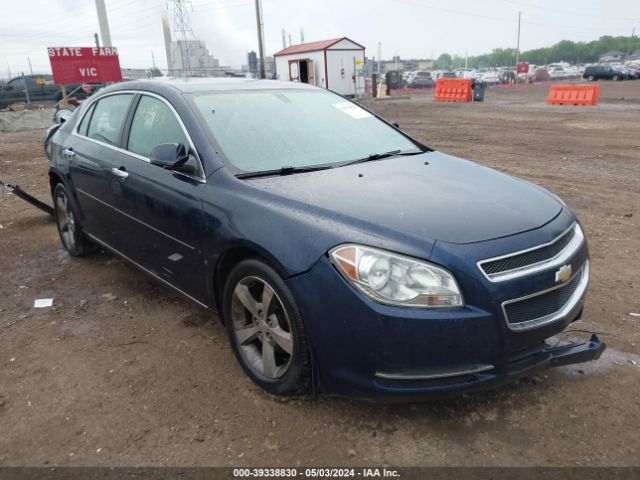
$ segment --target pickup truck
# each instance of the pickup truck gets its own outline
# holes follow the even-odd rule
[[[29,95],[29,99],[32,103],[47,102],[59,102],[62,98],[62,93],[59,85],[54,84],[52,75],[26,75],[24,76],[15,77],[0,87],[0,108],[5,108],[14,103],[20,103],[27,102],[27,90]],[[89,96],[93,91],[102,86],[102,84],[90,84],[92,87],[91,92],[87,93],[81,88],[79,84],[70,84],[65,86],[69,93],[77,89],[72,95],[79,100],[83,99]]]

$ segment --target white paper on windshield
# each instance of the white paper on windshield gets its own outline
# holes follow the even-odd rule
[[[346,114],[355,119],[360,119],[372,117],[373,115],[365,110],[354,104],[349,102],[343,102],[332,105],[336,108]]]

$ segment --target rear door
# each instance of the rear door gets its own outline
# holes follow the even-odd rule
[[[117,152],[115,159],[116,167],[128,175],[122,180],[116,193],[116,204],[120,213],[117,229],[123,232],[122,252],[145,268],[185,293],[201,301],[206,300],[205,291],[204,266],[202,262],[202,213],[200,191],[207,187],[204,178],[204,173],[192,143],[175,110],[166,100],[156,95],[142,94],[131,119],[127,137],[123,142],[127,151]],[[150,164],[150,158],[153,147],[165,143],[181,143],[190,149],[191,155],[186,165],[179,171],[172,171]]]
[[[117,148],[120,143],[125,119],[134,97],[134,93],[120,93],[102,97],[88,108],[75,131],[66,140],[62,154],[68,161],[71,177],[81,215],[81,222],[84,229],[112,247],[118,249],[121,242],[121,234],[113,227],[119,216],[115,204],[115,196],[120,187],[119,177],[114,174]]]

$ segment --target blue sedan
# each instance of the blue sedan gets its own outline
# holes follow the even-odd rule
[[[83,256],[103,247],[125,258],[153,277],[219,315],[239,363],[251,379],[271,394],[296,395],[313,391],[387,401],[417,399],[500,385],[546,367],[597,359],[605,348],[595,335],[585,342],[553,345],[548,341],[581,316],[589,278],[588,250],[584,233],[576,217],[558,197],[535,185],[482,166],[432,150],[355,103],[326,90],[296,83],[237,79],[133,81],[112,86],[91,97],[58,131],[51,142],[50,182],[61,241],[70,255]]]

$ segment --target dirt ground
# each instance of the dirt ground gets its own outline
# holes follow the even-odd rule
[[[44,214],[15,197],[0,191],[0,466],[40,465],[212,465],[219,466],[372,465],[639,465],[640,391],[640,317],[628,314],[640,310],[640,82],[604,83],[599,107],[553,107],[545,105],[545,85],[490,89],[483,104],[435,104],[430,93],[402,94],[389,100],[367,101],[367,105],[426,144],[530,180],[558,193],[583,221],[591,245],[592,279],[583,321],[573,328],[597,331],[610,347],[599,362],[551,370],[501,390],[430,403],[403,405],[379,405],[327,397],[281,400],[268,396],[251,383],[234,359],[223,329],[214,316],[178,296],[114,256],[102,253],[85,259],[72,259],[63,251],[53,222]],[[48,200],[47,161],[42,152],[43,131],[0,134],[0,178]],[[53,308],[33,309],[34,298],[54,297]]]

